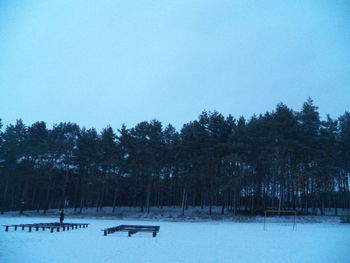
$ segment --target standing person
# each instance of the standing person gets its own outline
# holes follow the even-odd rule
[[[60,223],[62,224],[64,220],[64,210],[61,210],[60,215]]]
[[[21,201],[20,206],[20,214],[24,214],[23,213],[25,206],[25,202],[23,201]]]

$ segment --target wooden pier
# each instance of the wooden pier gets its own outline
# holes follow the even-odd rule
[[[111,234],[119,231],[128,232],[128,236],[131,237],[131,235],[132,235],[138,232],[152,232],[152,236],[155,238],[160,229],[160,226],[155,226],[135,225],[120,225],[118,226],[104,229],[101,231],[104,231],[104,235],[106,236],[109,234]]]
[[[28,224],[8,225],[2,225],[5,227],[5,231],[8,232],[10,228],[13,228],[15,232],[20,227],[23,231],[27,228],[30,233],[33,230],[39,231],[40,228],[44,232],[47,228],[52,234],[55,230],[57,232],[64,231],[68,230],[67,231],[79,228],[87,228],[89,224],[83,223],[38,223],[34,224]]]

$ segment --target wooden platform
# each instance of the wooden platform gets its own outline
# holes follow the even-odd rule
[[[25,231],[26,227],[30,233],[34,228],[37,232],[40,229],[45,232],[45,229],[49,229],[51,233],[53,233],[55,229],[58,233],[60,230],[65,231],[71,230],[83,227],[84,228],[88,227],[88,224],[82,223],[37,223],[35,224],[28,224],[8,225],[3,225],[5,228],[5,230],[7,233],[12,226],[16,232],[18,227]]]
[[[111,234],[117,232],[128,232],[128,236],[131,237],[131,235],[132,235],[138,232],[152,232],[152,236],[155,238],[160,229],[160,226],[155,226],[135,225],[120,225],[118,226],[104,229],[101,231],[104,231],[104,235],[106,236],[109,234]]]

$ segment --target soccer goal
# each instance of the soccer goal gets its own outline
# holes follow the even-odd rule
[[[293,210],[265,210],[264,213],[264,230],[266,230],[267,218],[268,217],[275,216],[277,214],[279,216],[283,214],[284,215],[288,215],[293,216],[293,230],[297,229],[296,228],[296,221],[297,211]]]

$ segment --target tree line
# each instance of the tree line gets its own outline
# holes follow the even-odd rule
[[[350,113],[346,112],[336,120],[327,115],[325,120],[320,119],[318,109],[309,97],[298,113],[280,102],[272,112],[253,116],[248,120],[243,117],[236,119],[232,115],[224,116],[218,112],[202,112],[197,120],[185,123],[179,132],[170,124],[164,127],[158,120],[142,121],[130,129],[124,125],[115,132],[109,125],[99,133],[93,128],[80,127],[74,123],[59,123],[49,129],[45,122],[37,122],[27,127],[21,120],[0,128],[0,213],[11,210],[42,210],[45,214],[48,209],[71,207],[81,213],[85,207],[95,207],[98,213],[105,206],[113,207],[113,213],[121,206],[138,206],[141,212],[149,212],[155,206],[180,206],[184,215],[189,206],[203,206],[211,216],[213,206],[221,206],[221,212],[257,214],[266,209],[291,209],[306,213],[325,213],[325,208],[334,208],[336,216],[339,208],[350,208],[349,180],[350,172]]]

